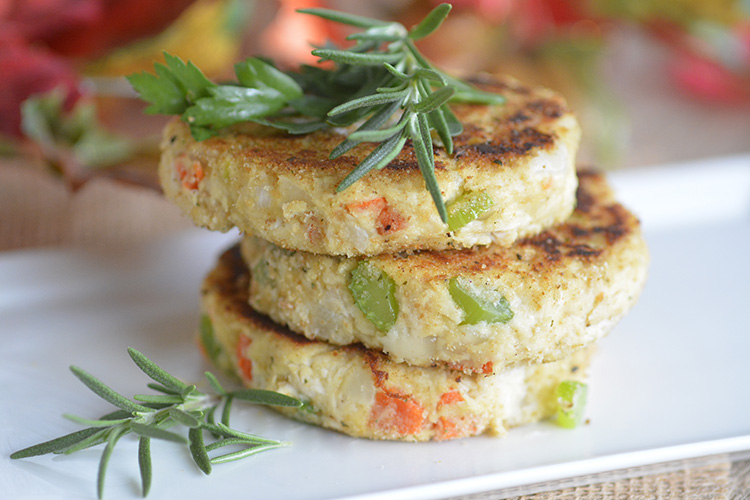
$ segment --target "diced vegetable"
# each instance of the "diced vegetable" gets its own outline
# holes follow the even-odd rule
[[[582,422],[587,401],[587,394],[588,388],[587,384],[581,382],[568,380],[560,383],[556,392],[558,406],[557,411],[557,424],[565,428],[574,428]]]
[[[200,183],[205,178],[205,172],[202,165],[199,161],[191,159],[184,155],[179,155],[175,161],[175,166],[178,176],[183,187],[190,190],[197,190]]]
[[[349,287],[356,305],[373,324],[381,331],[388,331],[396,321],[399,310],[398,302],[395,297],[395,284],[392,278],[369,262],[362,260],[351,274],[351,281]]]
[[[299,410],[310,414],[316,414],[320,413],[320,410],[309,401],[302,401],[302,406],[299,407]]]
[[[462,429],[458,426],[455,420],[441,416],[438,420],[436,428],[436,440],[440,441],[454,439],[461,437],[461,433]]]
[[[275,284],[274,280],[270,278],[269,271],[269,266],[268,262],[265,258],[261,258],[252,268],[252,279],[257,283],[262,286],[276,285]]]
[[[379,197],[371,199],[347,204],[345,207],[350,213],[354,212],[363,211],[372,211],[375,213],[380,213],[387,204],[387,201],[385,197]]]
[[[424,422],[424,409],[418,402],[408,395],[395,394],[378,391],[375,396],[375,400],[370,418],[370,425],[375,428],[380,429],[386,432],[402,436],[418,434],[421,430]]]
[[[449,292],[453,300],[464,313],[464,318],[460,324],[476,324],[482,322],[495,323],[499,322],[506,323],[512,319],[514,314],[507,299],[497,290],[479,288],[466,279],[459,277],[454,277],[449,280]]]
[[[407,224],[407,219],[389,205],[386,205],[380,212],[376,221],[376,230],[379,235],[383,235],[390,234],[405,228]]]
[[[352,203],[345,205],[346,209],[351,213],[364,212],[368,212],[375,214],[376,230],[379,235],[383,235],[395,232],[404,229],[407,224],[407,219],[389,205],[385,197],[379,197],[369,200]]]
[[[202,315],[200,322],[200,342],[206,357],[217,366],[221,366],[219,358],[222,352],[222,347],[215,337],[212,323],[210,317],[207,315]]]
[[[455,389],[442,394],[438,403],[438,408],[445,405],[449,405],[463,401],[465,400],[459,391]]]
[[[252,341],[250,338],[245,335],[240,334],[237,341],[236,350],[237,362],[241,377],[244,381],[251,381],[253,377],[253,364],[251,359],[247,355],[246,351]]]
[[[477,219],[486,213],[495,204],[490,196],[484,191],[470,191],[462,194],[446,207],[448,215],[447,223],[450,231],[454,231]]]

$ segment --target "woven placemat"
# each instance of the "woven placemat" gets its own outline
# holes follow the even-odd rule
[[[146,241],[190,228],[192,224],[157,191],[129,186],[106,178],[94,179],[72,194],[60,180],[37,168],[19,161],[4,160],[0,165],[0,196],[3,212],[0,222],[0,250],[14,250],[55,246],[81,246],[103,248]],[[628,500],[643,499],[750,500],[750,461],[746,455],[722,455],[609,472],[508,490],[490,492],[460,497],[460,500],[494,500],[504,498],[531,500],[563,499],[568,500]]]
[[[675,500],[680,499],[703,500],[747,500],[750,496],[750,454],[745,453],[723,454],[598,473],[528,486],[457,497],[451,500],[551,500],[555,499],[570,500],[641,500],[652,499]]]
[[[18,161],[5,160],[0,163],[0,195],[3,211],[0,227],[0,250],[62,246],[110,247],[130,242],[140,242],[179,231],[191,226],[190,222],[157,191],[129,185],[102,177],[92,179],[76,192],[72,194],[61,180],[33,165]]]

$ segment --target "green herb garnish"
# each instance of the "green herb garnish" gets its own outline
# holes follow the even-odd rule
[[[371,171],[383,168],[398,155],[408,140],[412,143],[423,178],[443,222],[447,222],[448,216],[435,173],[432,132],[434,131],[448,154],[454,153],[452,137],[462,132],[462,126],[448,105],[451,101],[497,104],[504,102],[503,96],[482,91],[433,67],[418,50],[414,42],[431,34],[441,25],[451,9],[450,4],[440,4],[410,31],[400,23],[382,21],[325,9],[306,9],[298,11],[361,29],[347,38],[354,43],[349,48],[323,47],[311,51],[323,61],[332,61],[332,69],[305,65],[297,71],[283,72],[265,60],[257,58],[248,59],[235,65],[236,82],[216,84],[207,79],[193,64],[165,53],[166,64],[155,64],[156,74],[144,73],[129,75],[128,80],[142,98],[151,104],[146,111],[150,113],[181,115],[197,141],[217,135],[220,129],[236,123],[251,121],[283,129],[293,134],[306,133],[328,127],[359,126],[331,152],[331,158],[336,158],[362,143],[379,143],[374,149],[337,187],[338,192],[345,189]]]
[[[161,394],[154,395],[135,395],[131,401],[80,368],[72,366],[71,370],[91,391],[120,409],[94,420],[71,415],[63,416],[88,428],[17,451],[11,455],[12,460],[51,453],[68,454],[101,444],[106,444],[100,459],[97,480],[97,495],[102,498],[107,467],[112,451],[120,438],[130,432],[139,436],[138,456],[143,495],[147,495],[151,485],[152,471],[150,448],[150,439],[160,439],[188,445],[192,457],[198,468],[206,474],[210,474],[212,465],[240,459],[267,450],[285,446],[285,443],[234,430],[229,427],[229,415],[233,399],[258,404],[293,407],[302,407],[302,402],[294,398],[271,391],[249,389],[226,391],[212,373],[206,371],[205,375],[215,394],[206,394],[172,376],[138,351],[131,348],[127,351],[137,366],[153,380],[148,386]],[[211,457],[209,453],[226,446],[232,446],[240,450]],[[188,427],[188,438],[167,429],[176,425]],[[206,430],[214,440],[209,445],[203,440]],[[217,409],[223,405],[222,414],[218,422],[214,417]]]

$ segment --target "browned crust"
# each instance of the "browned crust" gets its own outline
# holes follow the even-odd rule
[[[390,260],[410,259],[409,265],[411,269],[419,269],[424,275],[439,279],[457,275],[486,275],[495,272],[499,274],[523,268],[534,274],[550,273],[556,269],[565,267],[572,261],[590,264],[607,260],[610,254],[617,251],[616,245],[640,231],[638,219],[615,200],[603,176],[591,171],[579,172],[579,186],[577,192],[577,208],[569,219],[535,236],[518,240],[510,247],[502,247],[495,245],[458,250],[426,251],[411,255],[403,254],[378,257]],[[522,261],[533,263],[531,267],[516,265]]]
[[[457,105],[452,108],[464,127],[464,132],[454,138],[455,158],[467,163],[481,163],[483,168],[496,169],[512,168],[516,160],[526,155],[532,150],[544,150],[552,147],[557,139],[554,133],[555,122],[570,112],[564,100],[556,94],[542,89],[531,89],[510,78],[494,77],[481,79],[476,85],[485,90],[501,93],[507,98],[506,104],[501,106],[466,104]],[[282,131],[247,123],[224,129],[219,136],[200,142],[200,149],[206,154],[219,154],[223,151],[233,150],[238,157],[245,157],[271,171],[304,176],[334,176],[338,182],[362,160],[373,148],[373,144],[364,144],[335,159],[328,158],[329,153],[343,140],[343,136],[330,130],[319,131],[304,135],[290,135]],[[401,153],[381,172],[392,181],[407,176],[420,175],[412,144],[408,141]],[[434,147],[437,174],[445,168],[447,156],[442,148]],[[198,146],[185,132],[189,148]],[[173,135],[170,140],[175,141],[178,135]]]
[[[247,293],[242,284],[248,279],[249,273],[236,247],[225,252],[204,282],[205,305],[216,329],[218,339],[229,356],[224,363],[224,368],[241,376],[244,384],[250,387],[277,391],[295,396],[306,402],[311,411],[274,408],[289,416],[358,437],[415,441],[455,439],[483,433],[503,434],[508,428],[541,419],[551,414],[554,388],[562,379],[582,380],[592,349],[582,349],[561,362],[530,366],[522,372],[523,380],[500,379],[500,389],[493,384],[484,384],[486,375],[455,372],[441,368],[418,368],[395,362],[376,350],[366,349],[359,344],[337,347],[321,342],[309,342],[276,325],[246,306]],[[348,395],[338,383],[339,366],[370,374],[372,385],[362,379],[358,380],[363,390],[360,398],[349,406],[344,402]],[[306,377],[298,377],[299,359],[321,356],[318,361],[334,368],[328,373],[320,369],[312,370],[312,391]],[[512,391],[520,387],[527,393],[523,399],[506,408],[501,390],[507,384]],[[392,418],[386,413],[403,411],[401,404],[409,414],[402,424],[401,417]],[[253,368],[254,377],[238,367],[238,357]],[[454,393],[459,400],[445,401],[445,396]],[[247,335],[247,343],[237,339]],[[456,387],[464,381],[464,387]]]
[[[238,244],[228,249],[220,256],[218,264],[207,276],[200,292],[205,295],[213,291],[219,295],[221,304],[232,314],[253,325],[256,329],[283,336],[299,345],[308,344],[314,342],[305,337],[292,332],[287,328],[276,323],[266,316],[255,311],[249,304],[249,288],[250,272],[241,256]]]

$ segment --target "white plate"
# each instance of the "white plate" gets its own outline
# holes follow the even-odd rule
[[[202,476],[181,446],[154,442],[154,482],[150,498],[234,498],[283,499],[364,498],[402,499],[439,498],[669,460],[750,449],[750,379],[748,310],[750,299],[750,157],[744,156],[685,165],[632,171],[611,176],[622,199],[642,217],[652,253],[652,268],[646,289],[637,307],[602,344],[594,365],[590,387],[589,425],[568,432],[547,422],[514,430],[504,439],[482,437],[442,443],[406,444],[359,440],[284,419],[271,412],[255,408],[236,409],[232,425],[263,435],[291,441],[293,446],[217,467],[209,479]],[[126,347],[136,347],[185,380],[199,381],[206,366],[194,346],[199,282],[218,254],[235,237],[196,230],[143,247],[125,248],[115,253],[60,250],[6,253],[0,257],[0,351],[1,441],[0,482],[5,497],[19,499],[94,498],[99,448],[65,456],[47,456],[11,462],[10,452],[80,428],[59,416],[65,411],[92,418],[110,410],[107,405],[85,389],[66,369],[71,363],[82,367],[129,396],[144,391],[146,379],[127,358]],[[108,500],[139,498],[135,440],[123,439],[112,456],[105,493]]]

